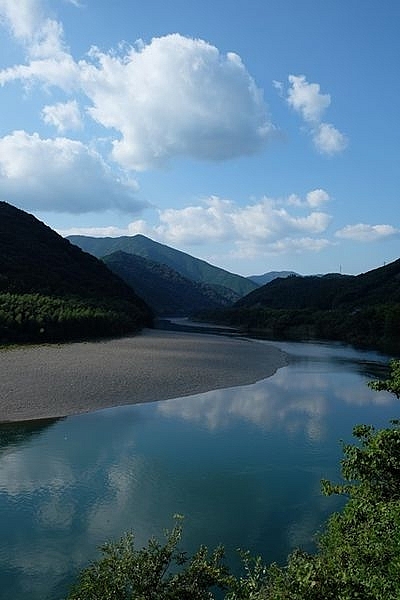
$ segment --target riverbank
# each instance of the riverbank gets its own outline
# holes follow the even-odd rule
[[[0,422],[17,421],[59,417],[102,409],[107,407],[155,401],[192,395],[216,389],[250,384],[270,376],[287,363],[287,356],[275,347],[255,341],[210,335],[153,330],[144,330],[140,335],[98,342],[84,342],[68,344],[18,347],[0,350]]]

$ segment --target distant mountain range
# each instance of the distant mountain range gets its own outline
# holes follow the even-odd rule
[[[74,235],[67,237],[69,241],[98,258],[103,258],[118,251],[139,256],[159,264],[168,266],[186,279],[211,286],[224,303],[231,303],[257,288],[257,284],[245,277],[231,273],[185,253],[150,239],[145,236],[139,234],[132,236],[125,236],[114,238],[106,237],[100,238]]]
[[[400,351],[400,260],[356,276],[336,274],[302,276],[290,271],[272,271],[249,279],[226,271],[201,260],[140,235],[116,238],[98,238],[75,236],[65,239],[31,215],[4,202],[0,202],[0,342],[74,339],[105,335],[120,335],[151,324],[153,316],[186,316],[203,311],[207,312],[206,318],[229,325],[240,326],[272,337],[334,339],[383,347],[388,341]]]
[[[236,303],[235,307],[246,307],[259,306],[277,309],[308,309],[329,310],[340,308],[356,309],[365,306],[371,306],[379,304],[392,304],[400,302],[400,259],[387,265],[356,276],[333,274],[309,276],[290,276],[286,278],[277,278],[247,295]]]
[[[272,281],[277,278],[284,278],[292,276],[300,276],[299,274],[293,271],[272,271],[259,275],[254,275],[247,277],[259,286],[264,285]]]

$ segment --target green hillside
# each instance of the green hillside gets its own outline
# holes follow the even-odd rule
[[[272,308],[311,308],[327,310],[338,308],[356,309],[364,306],[388,303],[400,303],[400,259],[387,265],[356,276],[329,274],[321,277],[315,276],[279,278],[259,288],[237,302],[236,307],[249,307],[257,305]]]
[[[400,354],[400,259],[385,266],[356,276],[345,276],[337,274],[330,274],[323,276],[295,276],[276,279],[243,297],[231,309],[203,314],[202,318],[215,321],[231,326],[238,326],[251,333],[278,339],[321,339],[342,341],[358,345],[373,347],[392,353]]]
[[[161,264],[165,264],[179,273],[184,277],[193,281],[215,286],[217,291],[221,295],[226,288],[227,299],[231,297],[233,291],[237,299],[257,288],[257,284],[244,277],[229,272],[163,244],[154,241],[142,235],[134,236],[124,236],[116,238],[97,238],[85,236],[68,236],[69,240],[84,250],[100,258],[118,251],[134,254]]]
[[[137,255],[130,254],[119,251],[102,258],[108,267],[136,291],[154,311],[158,316],[187,316],[196,311],[208,308],[215,308],[226,304],[223,297],[218,295],[215,290],[204,284],[197,283],[184,277],[166,265],[160,264]]]
[[[71,339],[99,335],[113,335],[135,330],[151,322],[151,311],[142,299],[138,297],[128,285],[110,271],[102,262],[73,245],[31,215],[4,202],[0,202],[0,341]]]

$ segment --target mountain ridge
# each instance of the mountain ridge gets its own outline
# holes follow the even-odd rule
[[[218,294],[214,288],[206,284],[198,283],[184,277],[178,272],[164,264],[155,262],[141,256],[120,251],[102,257],[103,263],[136,291],[154,311],[157,316],[187,316],[199,310],[215,308],[226,305],[225,295]]]
[[[223,289],[232,290],[240,297],[257,288],[257,284],[240,275],[235,274],[215,266],[203,260],[192,256],[186,253],[155,241],[141,234],[131,236],[122,236],[114,238],[104,237],[79,236],[75,235],[66,237],[69,241],[98,258],[102,258],[116,251],[120,250],[130,254],[135,254],[172,268],[186,278],[198,282],[216,286],[216,291],[221,294]]]

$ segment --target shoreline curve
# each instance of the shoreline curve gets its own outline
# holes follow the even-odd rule
[[[255,340],[217,335],[145,329],[141,333],[134,336],[94,342],[90,341],[56,345],[45,345],[16,347],[0,350],[0,423],[55,418],[94,411],[115,406],[157,401],[193,395],[217,389],[247,385],[271,376],[280,368],[288,364],[288,359],[285,353],[271,344],[263,344]]]

